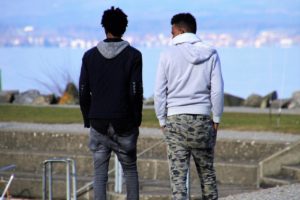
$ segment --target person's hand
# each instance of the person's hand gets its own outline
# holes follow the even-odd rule
[[[217,133],[219,125],[219,123],[217,123],[213,122],[213,128],[215,132],[216,133]]]
[[[165,126],[161,126],[160,128],[163,133],[164,131],[166,126],[164,125]]]

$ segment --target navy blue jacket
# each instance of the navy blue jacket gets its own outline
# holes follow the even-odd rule
[[[109,122],[117,129],[128,129],[140,126],[142,118],[143,92],[142,81],[142,55],[138,50],[130,46],[126,46],[115,58],[109,59],[103,56],[96,47],[92,48],[85,53],[82,59],[82,64],[79,85],[79,94],[80,106],[82,113],[85,127],[90,127],[91,122],[96,124],[94,126],[105,128]],[[110,42],[110,40],[105,40],[105,42]]]

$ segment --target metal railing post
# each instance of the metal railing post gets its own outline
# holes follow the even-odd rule
[[[77,177],[76,172],[76,164],[75,160],[70,160],[72,163],[72,174],[73,190],[73,200],[76,200],[77,198],[76,190],[77,188],[77,183],[76,179],[77,179],[76,175]]]
[[[7,192],[8,194],[8,190],[11,184],[14,177],[14,175],[12,174],[3,192],[0,198],[0,200],[4,200],[4,197]]]
[[[43,166],[43,183],[42,188],[43,192],[42,196],[43,194],[43,200],[46,200],[46,193],[47,189],[46,191],[47,183],[47,173],[46,164],[44,161]]]
[[[71,200],[70,187],[70,164],[69,160],[66,160],[66,198],[67,200]]]
[[[47,163],[48,169],[48,188],[49,186],[48,193],[48,198],[51,200],[52,200],[52,163],[50,162]]]

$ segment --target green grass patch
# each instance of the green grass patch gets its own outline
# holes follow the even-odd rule
[[[222,129],[226,129],[246,131],[267,131],[276,132],[291,133],[300,134],[300,115],[292,115],[290,114],[280,115],[275,114],[271,116],[268,114],[244,113],[224,113],[222,118],[222,122],[220,128]]]
[[[279,119],[278,114],[271,117],[268,114],[244,113],[224,113],[222,119],[220,129],[225,129],[246,131],[267,131],[300,134],[300,115],[281,115]],[[62,124],[69,123],[82,123],[82,119],[81,114],[79,108],[69,107],[42,107],[32,106],[10,105],[0,105],[0,121],[28,122],[37,123],[58,123]],[[156,118],[155,113],[153,109],[145,109],[143,112],[143,118],[142,127],[151,127],[158,128],[159,126],[158,122]]]
[[[34,106],[12,105],[0,105],[0,121],[19,122],[45,123],[59,123],[63,124],[68,123],[81,123],[83,122],[79,108],[57,107],[48,107]]]
[[[222,121],[220,125],[220,129],[234,130],[245,131],[267,131],[276,132],[291,133],[300,134],[300,115],[293,115],[287,114],[279,116],[277,115],[272,115],[270,118],[269,114],[253,113],[223,113]],[[150,109],[145,109],[143,115],[143,121],[142,126],[149,127],[159,127],[154,111]]]

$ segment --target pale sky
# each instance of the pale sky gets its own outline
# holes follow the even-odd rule
[[[165,29],[169,24],[170,18],[175,14],[181,12],[191,12],[196,18],[200,28],[204,29],[223,30],[228,30],[232,31],[242,29],[284,29],[290,31],[300,31],[300,0],[244,0],[240,1],[234,0],[191,0],[187,1],[177,0],[163,0],[161,1],[153,0],[57,0],[45,1],[37,0],[0,0],[0,26],[24,26],[29,25],[55,28],[67,26],[79,26],[94,27],[99,25],[100,19],[103,11],[113,5],[121,8],[128,15],[129,21],[129,30],[143,30],[146,32],[152,29]]]

